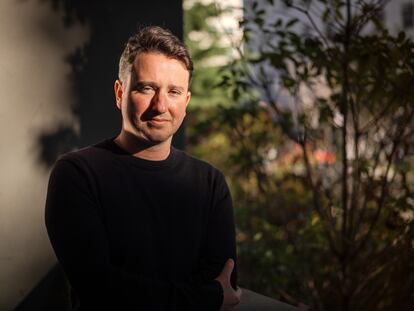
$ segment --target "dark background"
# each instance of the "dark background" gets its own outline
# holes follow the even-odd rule
[[[71,103],[71,111],[79,121],[80,127],[80,134],[76,133],[73,128],[63,125],[52,131],[41,132],[37,139],[39,150],[39,161],[45,166],[50,168],[60,154],[75,148],[80,148],[100,141],[108,137],[117,135],[121,126],[121,115],[115,104],[113,88],[114,83],[117,78],[119,58],[127,40],[139,27],[150,25],[158,25],[169,29],[182,40],[183,33],[183,21],[182,0],[125,1],[105,0],[101,1],[67,0],[44,0],[38,1],[39,5],[49,5],[59,16],[63,10],[62,21],[65,27],[70,28],[76,23],[85,24],[90,30],[90,39],[87,43],[68,54],[62,61],[67,63],[71,66],[70,83],[75,100]],[[70,310],[70,294],[65,277],[60,267],[56,264],[50,271],[14,310]],[[184,139],[182,128],[172,143],[179,148],[184,148]],[[45,27],[43,31],[52,32],[55,30]]]
[[[118,133],[121,125],[121,116],[115,104],[113,88],[118,72],[118,61],[127,40],[138,28],[149,25],[158,25],[169,29],[182,40],[183,34],[183,19],[182,0],[125,1],[105,0],[101,1],[63,0],[46,0],[55,11],[64,10],[62,21],[66,27],[71,27],[75,22],[85,24],[90,28],[90,40],[83,46],[78,48],[68,55],[64,61],[70,64],[72,70],[70,78],[76,100],[71,107],[72,111],[77,117],[80,122],[80,136],[75,133],[73,129],[63,126],[52,132],[42,133],[39,137],[41,159],[48,167],[53,164],[58,155],[76,147],[83,147],[95,143]],[[172,144],[180,148],[184,148],[184,139],[183,130],[181,129]]]

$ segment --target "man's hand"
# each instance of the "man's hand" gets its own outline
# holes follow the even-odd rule
[[[234,263],[233,259],[228,259],[226,262],[222,271],[218,277],[215,280],[219,281],[222,286],[223,290],[223,303],[219,311],[233,311],[236,305],[239,304],[241,296],[241,290],[238,286],[236,292],[232,287],[230,281],[231,274],[234,267]]]

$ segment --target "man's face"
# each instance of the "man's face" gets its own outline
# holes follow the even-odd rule
[[[123,126],[124,130],[128,131],[138,138],[152,145],[158,144],[171,139],[173,134],[177,131],[183,120],[185,115],[187,105],[190,99],[190,94],[188,90],[189,78],[189,73],[184,64],[178,60],[166,56],[158,53],[142,53],[137,56],[132,69],[130,78],[125,85],[117,85],[122,88],[122,94],[118,100],[118,107],[122,110]],[[116,96],[119,97],[119,93],[115,85],[116,92]]]

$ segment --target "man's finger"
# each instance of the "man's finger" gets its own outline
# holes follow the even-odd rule
[[[236,297],[237,296],[239,300],[241,299],[242,291],[240,287],[237,287],[236,293]]]
[[[227,260],[222,271],[222,274],[226,279],[230,283],[231,274],[233,270],[234,266],[234,262],[231,258]]]
[[[232,303],[230,304],[234,307],[238,305],[241,301],[241,296],[242,292],[240,288],[238,286],[236,291],[234,291],[234,295],[235,295]]]

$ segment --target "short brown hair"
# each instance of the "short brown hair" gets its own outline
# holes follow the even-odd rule
[[[192,77],[193,65],[191,57],[184,43],[168,30],[157,26],[148,26],[141,29],[134,35],[130,37],[121,56],[119,64],[119,79],[124,82],[131,69],[136,57],[141,53],[155,52],[181,61],[189,72],[189,84]]]

